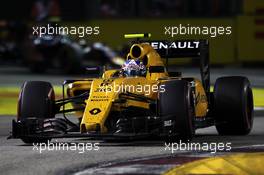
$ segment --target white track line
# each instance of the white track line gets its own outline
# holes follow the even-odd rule
[[[257,145],[252,145],[242,146],[232,147],[232,149],[237,149],[246,148],[259,147],[263,147],[264,149],[264,144],[255,144]]]
[[[91,168],[75,173],[75,175],[96,175],[94,174],[101,175],[110,175],[129,174],[147,174],[156,175],[161,174],[168,170],[177,166],[178,165],[173,164],[163,165],[140,164],[132,164],[134,165],[129,165],[114,167],[107,167],[95,168]]]

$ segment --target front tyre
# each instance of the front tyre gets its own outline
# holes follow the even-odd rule
[[[43,120],[54,118],[55,116],[55,112],[54,108],[55,102],[55,94],[52,86],[50,83],[41,81],[28,81],[23,84],[20,94],[18,102],[18,121],[27,121],[31,119],[35,119],[41,121],[45,121]],[[26,143],[35,143],[46,142],[51,139],[49,138],[27,137],[23,137],[20,139]]]

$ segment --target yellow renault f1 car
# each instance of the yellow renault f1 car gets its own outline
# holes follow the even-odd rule
[[[57,101],[51,83],[38,81],[28,81],[23,84],[18,101],[18,109],[17,120],[13,120],[11,138],[21,138],[25,143],[44,142],[52,138],[70,137],[113,138],[130,138],[160,136],[165,138],[189,140],[194,136],[196,129],[215,125],[220,135],[245,135],[250,132],[253,122],[253,97],[249,80],[245,77],[235,76],[218,78],[214,86],[214,91],[210,93],[209,45],[207,40],[184,40],[171,42],[165,41],[145,41],[137,39],[131,47],[127,56],[127,60],[138,60],[145,68],[145,74],[132,76],[128,76],[121,70],[108,70],[99,78],[90,78],[78,80],[66,80],[63,84],[63,98]],[[190,77],[183,77],[180,72],[168,72],[168,59],[188,57],[200,60],[200,66],[201,80]],[[80,122],[76,124],[72,122],[66,117],[66,113],[75,113]],[[129,38],[149,36],[147,33],[140,35],[125,35]],[[71,103],[72,108],[64,107]]]

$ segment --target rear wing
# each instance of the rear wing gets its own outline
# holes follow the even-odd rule
[[[144,42],[148,43],[158,52],[161,57],[166,59],[166,66],[168,70],[168,59],[177,58],[186,58],[199,59],[200,65],[200,67],[201,79],[209,101],[210,87],[210,74],[209,53],[209,44],[208,40],[180,40],[176,41],[140,41],[141,43]]]

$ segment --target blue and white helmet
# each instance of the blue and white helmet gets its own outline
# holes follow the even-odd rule
[[[146,69],[144,65],[139,60],[129,59],[123,64],[122,69],[125,75],[128,76],[144,76],[146,73]]]

